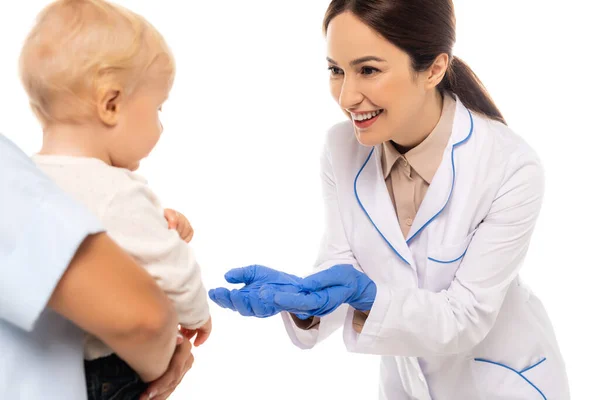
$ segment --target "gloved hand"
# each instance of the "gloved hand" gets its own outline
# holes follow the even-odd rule
[[[293,313],[304,313],[311,316],[323,316],[330,313],[345,303],[360,311],[366,311],[371,309],[375,299],[377,290],[375,283],[365,274],[355,269],[352,265],[340,264],[323,271],[316,273],[305,278],[300,283],[300,292],[282,292],[266,286],[261,291],[260,296],[265,303],[272,304]]]
[[[239,313],[244,316],[253,316],[261,318],[269,317],[282,311],[283,309],[274,303],[260,299],[259,291],[266,285],[279,293],[299,293],[301,289],[299,285],[301,278],[279,271],[266,267],[258,265],[253,265],[248,267],[232,269],[224,275],[228,283],[243,283],[246,285],[239,290],[229,290],[225,288],[210,289],[209,294],[210,299],[223,308],[228,308]],[[300,316],[304,319],[309,316]]]

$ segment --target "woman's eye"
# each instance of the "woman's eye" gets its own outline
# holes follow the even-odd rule
[[[340,68],[333,66],[331,66],[327,69],[331,72],[330,73],[332,76],[341,75],[343,74],[343,72]]]
[[[375,68],[366,66],[361,69],[361,74],[366,75],[372,75],[378,72],[379,72],[379,70]]]

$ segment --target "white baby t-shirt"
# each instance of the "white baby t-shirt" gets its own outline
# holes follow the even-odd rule
[[[168,228],[163,209],[156,195],[152,192],[144,178],[126,169],[113,167],[96,158],[44,155],[34,155],[33,159],[40,169],[48,175],[66,192],[85,205],[97,216],[110,237],[147,270],[161,288],[173,302],[178,314],[180,324],[187,329],[197,329],[208,321],[209,311],[206,291],[201,278],[201,273],[191,247],[180,238],[176,230]],[[114,352],[94,336],[88,335],[85,346],[85,359],[95,359],[109,355]]]

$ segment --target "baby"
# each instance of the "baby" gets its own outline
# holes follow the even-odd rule
[[[166,101],[173,83],[175,70],[173,57],[163,38],[151,24],[135,13],[102,0],[60,0],[52,3],[41,12],[23,47],[20,62],[21,78],[33,110],[43,127],[43,144],[40,152],[33,157],[36,164],[66,191],[83,203],[99,217],[109,235],[155,278],[157,282],[174,303],[184,335],[191,339],[196,336],[195,345],[201,345],[211,333],[211,323],[206,292],[196,260],[188,244],[193,232],[186,218],[171,210],[163,210],[158,199],[142,177],[133,172],[157,144],[163,129],[159,117],[162,104]],[[139,398],[148,385],[103,343],[95,337],[87,337],[85,345],[85,366],[89,399],[112,398]],[[123,309],[114,313],[132,313],[136,311]]]

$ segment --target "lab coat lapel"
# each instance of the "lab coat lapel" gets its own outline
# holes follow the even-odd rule
[[[355,178],[354,185],[355,197],[364,215],[375,228],[374,233],[379,236],[379,240],[383,241],[401,261],[415,268],[412,256],[401,231],[396,215],[383,175],[381,164],[381,146],[377,146],[372,148],[357,174]]]
[[[456,152],[456,148],[470,139],[473,129],[473,122],[472,115],[457,98],[457,102],[452,131],[450,138],[443,155],[441,163],[433,178],[421,205],[416,215],[407,240],[409,244],[417,236],[432,222],[441,214],[452,195],[456,175],[460,173],[456,168],[455,162]]]

